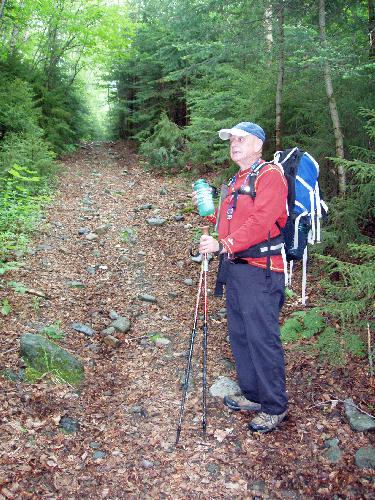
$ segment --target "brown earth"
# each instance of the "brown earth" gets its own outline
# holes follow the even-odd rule
[[[347,423],[342,404],[329,401],[351,397],[365,409],[375,402],[365,360],[353,361],[344,368],[330,368],[314,358],[286,346],[287,379],[290,401],[290,418],[279,430],[267,435],[252,435],[247,429],[248,415],[233,414],[223,406],[221,400],[208,395],[208,424],[206,441],[201,434],[200,331],[194,356],[195,385],[187,401],[185,418],[179,445],[174,447],[181,395],[181,382],[192,324],[196,287],[185,285],[184,280],[191,277],[197,285],[200,266],[190,260],[188,251],[195,232],[201,221],[196,213],[184,212],[184,222],[173,218],[189,205],[189,182],[176,177],[159,177],[143,171],[136,156],[122,142],[87,146],[62,162],[59,188],[28,254],[21,269],[4,276],[0,299],[8,298],[12,312],[1,318],[1,338],[0,367],[17,371],[22,364],[18,352],[20,335],[57,321],[66,334],[59,344],[85,361],[86,380],[80,391],[65,385],[56,385],[46,377],[33,385],[0,378],[0,498],[32,499],[125,498],[135,499],[174,498],[230,499],[235,498],[375,498],[373,471],[357,468],[353,457],[358,448],[374,443],[374,435],[353,432]],[[221,375],[235,378],[230,350],[226,338],[226,321],[217,314],[224,305],[222,300],[209,295],[208,385]],[[100,332],[110,324],[109,313],[112,309],[131,319],[131,331],[118,336],[121,342],[118,348],[106,346]],[[343,454],[339,463],[332,465],[324,455],[324,440],[338,437]],[[80,228],[94,229],[101,224],[109,224],[109,230],[91,242],[78,232]],[[62,432],[58,424],[64,415],[79,422],[80,430],[71,434]],[[88,324],[96,331],[95,336],[90,338],[71,329],[73,321]],[[158,332],[172,341],[170,345],[158,347],[146,337]],[[32,293],[19,294],[5,284],[10,280],[23,283]],[[168,220],[163,227],[150,227],[145,219],[157,215]],[[137,242],[125,241],[121,236],[126,227],[137,231]],[[157,297],[157,304],[142,302],[137,298],[141,292]],[[284,315],[299,307],[298,300],[285,304]],[[213,288],[216,263],[212,263],[209,274],[209,289]],[[71,280],[83,281],[84,288],[68,286]],[[88,266],[97,266],[95,274],[88,274]],[[38,298],[34,290],[43,292],[48,298]],[[93,457],[99,451],[105,452],[103,458]],[[153,207],[137,210],[148,202]]]

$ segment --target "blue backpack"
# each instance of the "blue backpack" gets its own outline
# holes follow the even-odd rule
[[[276,152],[274,156],[274,163],[281,165],[288,183],[288,217],[286,225],[282,230],[284,238],[286,259],[290,264],[290,268],[288,281],[290,286],[293,268],[293,261],[303,260],[302,291],[302,303],[305,304],[307,256],[307,244],[319,243],[321,234],[320,230],[321,220],[328,212],[327,206],[320,196],[319,179],[319,165],[310,154],[296,147]]]

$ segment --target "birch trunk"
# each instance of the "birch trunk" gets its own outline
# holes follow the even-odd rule
[[[279,17],[278,21],[279,29],[278,39],[279,51],[279,58],[278,77],[276,90],[275,109],[276,113],[275,122],[275,144],[276,150],[282,150],[282,102],[284,82],[285,66],[285,54],[284,21],[284,0],[280,0],[279,5]]]
[[[344,147],[343,138],[336,101],[333,89],[332,78],[330,65],[328,60],[325,56],[323,65],[324,77],[326,90],[329,106],[335,140],[336,157],[344,159]],[[327,50],[328,46],[326,36],[325,13],[325,0],[319,0],[319,24],[321,43],[323,48]],[[338,190],[340,195],[343,196],[346,190],[346,177],[343,165],[339,164],[337,168],[338,178]]]
[[[269,4],[265,9],[264,18],[265,34],[266,44],[268,52],[271,52],[273,45],[273,35],[272,20],[273,14],[272,5],[270,1]]]

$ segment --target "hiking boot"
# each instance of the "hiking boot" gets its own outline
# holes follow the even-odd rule
[[[260,403],[253,402],[241,395],[237,396],[234,396],[234,398],[228,397],[230,396],[225,396],[223,401],[224,405],[234,411],[260,411],[261,407]]]
[[[260,412],[248,425],[249,429],[253,432],[266,433],[273,431],[282,421],[286,419],[287,415],[287,411],[286,411],[278,415],[274,415],[268,414],[264,412]]]

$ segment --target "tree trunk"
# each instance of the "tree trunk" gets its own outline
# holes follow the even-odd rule
[[[282,103],[285,68],[285,49],[284,26],[284,0],[280,0],[278,7],[279,11],[278,23],[279,29],[278,37],[279,55],[278,77],[276,90],[275,109],[276,113],[275,122],[275,144],[276,150],[282,150]]]
[[[374,0],[368,0],[369,25],[369,44],[370,42],[369,55],[370,59],[375,58],[375,11]]]
[[[344,159],[344,147],[343,138],[336,101],[334,94],[332,80],[330,64],[326,56],[325,55],[323,65],[324,77],[330,112],[333,128],[335,140],[336,153],[336,157]],[[319,0],[319,23],[321,44],[327,53],[328,47],[326,36],[325,13],[325,0]],[[338,165],[337,169],[338,173],[338,183],[339,193],[342,197],[345,193],[346,187],[346,179],[344,167],[342,165]]]
[[[273,44],[273,30],[272,23],[273,11],[271,2],[270,1],[268,6],[266,6],[264,14],[264,21],[265,33],[266,45],[268,52],[271,52]]]

